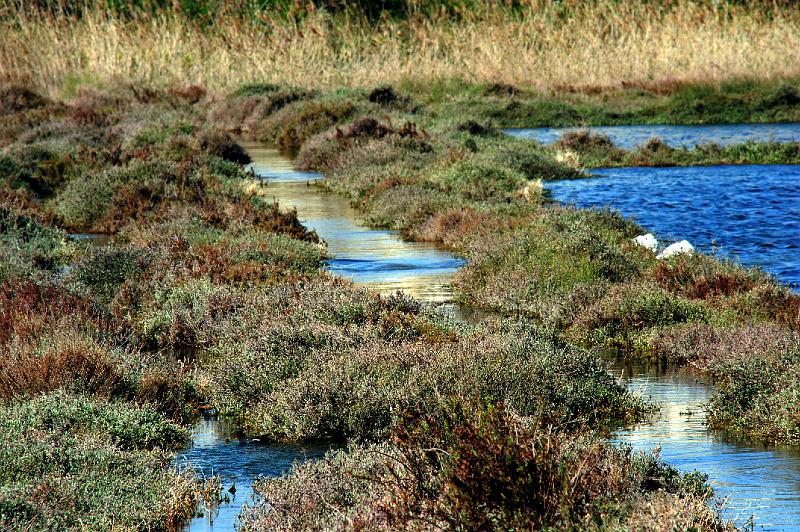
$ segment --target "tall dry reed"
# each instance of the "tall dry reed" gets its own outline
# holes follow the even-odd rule
[[[315,12],[298,23],[264,14],[260,18],[221,14],[209,27],[171,13],[124,20],[96,10],[78,19],[17,13],[0,24],[0,81],[23,81],[53,95],[62,92],[69,81],[105,83],[116,78],[160,84],[199,83],[213,90],[224,90],[254,79],[313,87],[359,86],[446,77],[514,84],[548,90],[563,88],[585,89],[684,82],[713,82],[736,78],[776,79],[800,75],[800,11],[710,5],[686,0],[664,3],[615,2],[602,0],[577,5],[566,18],[556,3],[540,0],[529,0],[522,12],[500,7],[489,7],[460,19],[420,17],[370,24],[353,15]]]

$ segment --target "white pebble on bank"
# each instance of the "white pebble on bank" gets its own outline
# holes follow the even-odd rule
[[[646,234],[637,236],[633,239],[635,243],[653,252],[657,251],[658,245],[658,241],[651,232]]]
[[[657,259],[663,259],[668,258],[675,255],[682,254],[692,254],[695,250],[694,246],[686,240],[681,241],[673,244],[664,249],[661,253],[657,255]]]

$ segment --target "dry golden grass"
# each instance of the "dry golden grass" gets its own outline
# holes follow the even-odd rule
[[[95,12],[78,21],[17,15],[0,23],[0,81],[24,81],[54,96],[65,89],[65,81],[105,83],[115,78],[159,84],[198,83],[212,90],[225,90],[253,80],[289,83],[310,87],[359,86],[456,76],[471,81],[499,82],[545,89],[596,89],[626,85],[661,85],[695,81],[712,82],[736,78],[776,79],[800,75],[800,13],[791,7],[768,14],[760,8],[720,7],[682,0],[659,6],[601,0],[577,6],[573,15],[561,20],[556,6],[545,0],[530,0],[522,15],[492,6],[458,21],[420,17],[405,21],[386,21],[372,26],[356,18],[317,12],[298,23],[221,15],[212,27],[203,29],[182,17],[168,14],[126,22]]]

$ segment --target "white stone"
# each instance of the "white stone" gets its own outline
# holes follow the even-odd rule
[[[658,242],[654,235],[650,233],[638,236],[633,239],[635,243],[653,252],[657,250],[658,246]]]
[[[673,244],[664,249],[661,253],[657,255],[657,259],[663,259],[668,258],[675,255],[682,254],[692,254],[695,250],[694,246],[686,240],[681,241]]]

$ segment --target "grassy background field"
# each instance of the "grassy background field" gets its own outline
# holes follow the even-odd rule
[[[684,0],[665,2],[620,2],[612,0],[577,2],[522,0],[511,2],[433,2],[406,0],[346,4],[333,1],[312,3],[275,1],[224,3],[211,1],[177,2],[59,2],[43,0],[35,4],[0,0],[0,81],[22,82],[52,96],[68,95],[79,83],[107,84],[116,79],[160,85],[197,83],[212,91],[225,91],[255,79],[314,88],[346,87],[455,78],[473,82],[502,83],[545,91],[570,92],[591,96],[606,90],[635,87],[666,94],[687,83],[719,83],[734,79],[773,81],[795,78],[800,72],[800,14],[790,6],[779,3],[699,2]]]

